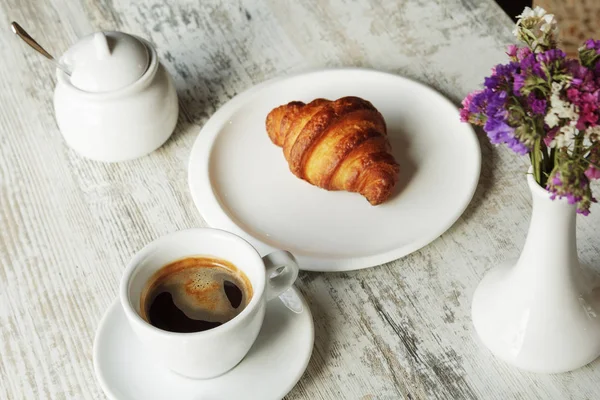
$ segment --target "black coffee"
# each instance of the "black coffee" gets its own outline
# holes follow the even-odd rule
[[[231,263],[221,259],[202,257],[190,257],[173,262],[161,268],[149,280],[141,296],[142,317],[155,327],[168,331],[186,333],[203,331],[214,328],[234,318],[246,307],[252,296],[252,287],[247,277]]]

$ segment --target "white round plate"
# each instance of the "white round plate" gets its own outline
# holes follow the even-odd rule
[[[473,196],[479,177],[481,158],[479,145],[473,129],[467,124],[460,123],[458,110],[451,102],[429,87],[399,76],[370,70],[354,69],[337,69],[313,72],[265,82],[233,98],[215,113],[200,131],[190,156],[188,178],[192,196],[199,211],[210,226],[231,231],[247,239],[263,254],[278,249],[288,250],[297,257],[301,270],[340,271],[370,267],[400,258],[432,242],[450,227],[464,211]],[[394,156],[400,165],[400,181],[392,198],[382,205],[372,207],[359,193],[331,192],[311,185],[292,174],[280,148],[270,141],[265,128],[265,117],[273,108],[294,100],[308,102],[316,98],[336,99],[348,95],[358,96],[370,101],[384,115]]]
[[[110,306],[99,325],[94,342],[94,367],[100,385],[110,400],[162,400],[166,399],[189,400],[226,400],[235,399],[274,400],[283,398],[296,384],[307,367],[312,352],[314,337],[313,320],[306,301],[295,288],[283,294],[281,300],[272,300],[267,306],[264,323],[257,339],[247,356],[234,369],[219,377],[207,380],[195,380],[180,376],[155,363],[146,352],[131,329],[118,299]]]

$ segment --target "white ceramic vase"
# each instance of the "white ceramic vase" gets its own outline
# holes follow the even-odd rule
[[[472,306],[472,319],[478,336],[494,355],[515,366],[528,371],[543,373],[561,373],[582,367],[597,358],[600,353],[600,290],[594,290],[599,284],[597,277],[581,267],[577,256],[576,235],[576,208],[564,199],[551,200],[550,193],[537,184],[532,175],[528,174],[528,182],[533,198],[533,209],[527,239],[518,261],[498,266],[487,273],[475,291]]]

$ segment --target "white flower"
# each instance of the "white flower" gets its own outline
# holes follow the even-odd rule
[[[560,147],[569,146],[578,132],[576,125],[579,118],[578,112],[574,104],[563,100],[560,95],[564,85],[553,81],[550,99],[550,107],[544,119],[544,121],[549,128],[553,128],[563,124],[550,144],[550,147]]]
[[[542,17],[548,13],[542,8],[543,7],[537,6],[533,9],[529,7],[525,7],[522,13],[516,17],[518,18],[516,19],[522,19],[534,17]]]
[[[517,17],[518,19],[513,33],[517,39],[527,44],[536,52],[541,52],[556,45],[558,33],[558,27],[557,22],[553,15],[548,13],[542,8],[538,6],[533,9],[527,7],[523,10],[522,14]]]
[[[587,128],[584,132],[584,145],[587,146],[591,145],[591,144],[600,140],[600,125],[598,125],[591,127]]]
[[[554,139],[557,147],[569,147],[573,143],[574,139],[578,132],[575,126],[577,121],[571,121],[570,123],[560,128],[558,133]]]
[[[542,20],[545,22],[540,26],[540,30],[545,33],[551,32],[552,30],[557,29],[557,22],[553,14],[547,14],[542,17]]]
[[[551,128],[555,127],[558,123],[560,119],[567,119],[575,122],[579,117],[575,105],[567,101],[564,101],[560,96],[563,88],[563,84],[556,82],[552,82],[552,90],[550,98],[550,108],[545,118],[546,124]]]
[[[553,128],[557,125],[558,125],[559,120],[558,115],[552,112],[548,112],[545,117],[544,120],[544,122],[549,126],[547,127]]]

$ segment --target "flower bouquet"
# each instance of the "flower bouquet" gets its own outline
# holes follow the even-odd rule
[[[516,23],[515,35],[524,44],[508,46],[509,63],[495,66],[490,76],[484,79],[484,89],[471,93],[464,99],[460,117],[463,121],[482,126],[493,144],[503,143],[517,153],[530,156],[532,173],[527,176],[533,200],[533,206],[528,234],[518,260],[502,263],[489,271],[479,284],[473,296],[472,317],[475,329],[482,342],[498,357],[522,369],[545,373],[555,373],[573,370],[590,362],[600,355],[600,298],[597,294],[598,281],[581,267],[577,254],[576,237],[576,211],[587,215],[594,200],[590,186],[591,180],[600,178],[600,41],[588,40],[579,50],[578,59],[569,59],[557,46],[557,26],[553,17],[540,8],[526,8]]]
[[[577,212],[588,215],[591,203],[596,201],[592,195],[589,181],[600,177],[600,41],[589,39],[579,50],[579,59],[569,59],[562,50],[557,48],[557,25],[554,17],[538,6],[533,10],[527,7],[519,17],[513,34],[523,45],[509,45],[507,52],[509,63],[495,66],[490,76],[485,78],[484,89],[472,92],[462,101],[461,121],[482,126],[493,144],[503,143],[520,155],[529,155],[536,182],[557,197],[567,197],[569,204],[577,204]]]

